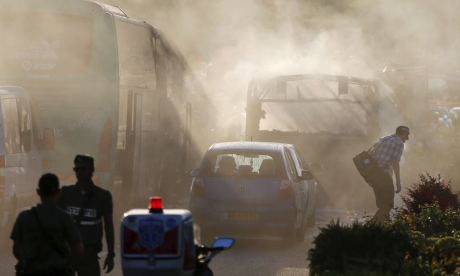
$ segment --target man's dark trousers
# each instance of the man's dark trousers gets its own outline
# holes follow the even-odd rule
[[[374,218],[377,222],[384,222],[389,220],[390,212],[394,205],[394,189],[393,180],[389,173],[381,169],[379,169],[373,178],[372,185],[376,199],[376,204],[378,208],[377,212],[375,213]]]
[[[101,271],[99,262],[98,251],[97,249],[93,247],[89,247],[85,246],[84,249],[84,255],[79,258],[78,258],[76,267],[77,275],[94,276],[99,276],[101,275]]]

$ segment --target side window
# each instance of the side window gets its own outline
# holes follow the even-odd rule
[[[27,99],[21,98],[17,100],[17,104],[19,123],[20,145],[20,151],[23,152],[30,152],[31,148],[32,130],[32,125],[30,119],[30,114],[28,106],[29,106],[28,103]]]
[[[18,112],[16,103],[16,99],[13,98],[9,99],[2,99],[2,106],[4,122],[5,141],[6,153],[9,154],[19,153],[21,148],[20,147],[20,136],[19,131]]]
[[[309,167],[305,160],[301,154],[298,150],[299,149],[294,148],[296,155],[302,168],[303,169],[304,169],[308,170],[309,168]]]
[[[287,168],[289,173],[293,176],[297,176],[297,171],[296,173],[295,165],[293,161],[292,157],[288,150],[284,149],[286,150],[284,150],[287,163]]]

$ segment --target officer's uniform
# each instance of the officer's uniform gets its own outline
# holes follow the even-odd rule
[[[77,185],[66,186],[62,187],[61,195],[58,201],[57,205],[68,212],[76,221],[79,216],[80,210],[84,207],[84,214],[81,219],[81,223],[78,226],[84,245],[84,255],[77,261],[77,272],[79,276],[87,276],[100,275],[100,269],[98,253],[102,251],[103,225],[103,216],[112,214],[113,210],[113,205],[111,193],[93,184],[92,187],[88,192],[84,193],[79,189]]]
[[[11,238],[16,242],[21,243],[24,251],[24,258],[20,261],[26,273],[31,273],[39,275],[45,275],[55,273],[55,275],[63,275],[69,262],[66,256],[59,254],[49,243],[43,235],[36,217],[32,210],[28,210],[21,213],[18,217],[12,231]],[[71,246],[81,242],[81,238],[77,228],[71,216],[53,204],[39,204],[36,208],[37,214],[44,231],[56,241],[56,245],[65,250],[67,244]]]

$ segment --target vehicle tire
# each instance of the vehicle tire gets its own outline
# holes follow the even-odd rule
[[[305,239],[305,235],[308,221],[306,217],[304,217],[302,221],[302,222],[301,226],[297,229],[295,231],[295,238],[296,242],[303,242]]]
[[[311,228],[315,227],[316,221],[316,207],[315,209],[314,207],[313,212],[311,216],[307,218],[307,222],[306,226],[309,228]]]
[[[297,231],[296,230],[294,225],[292,228],[288,230],[283,234],[282,239],[285,244],[285,245],[290,246],[294,244],[297,239],[296,238]]]

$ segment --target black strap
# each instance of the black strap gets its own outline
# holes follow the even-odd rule
[[[43,228],[37,212],[35,207],[33,207],[32,210],[35,216],[39,226],[40,230],[48,243],[58,254],[65,258],[66,256],[65,252],[62,248],[57,245],[55,240],[46,232],[45,232]]]
[[[75,222],[77,226],[77,227],[81,225],[81,222],[83,218],[85,211],[87,208],[92,198],[94,191],[90,191],[86,196],[86,198],[83,204],[80,209],[80,211],[77,218]]]

